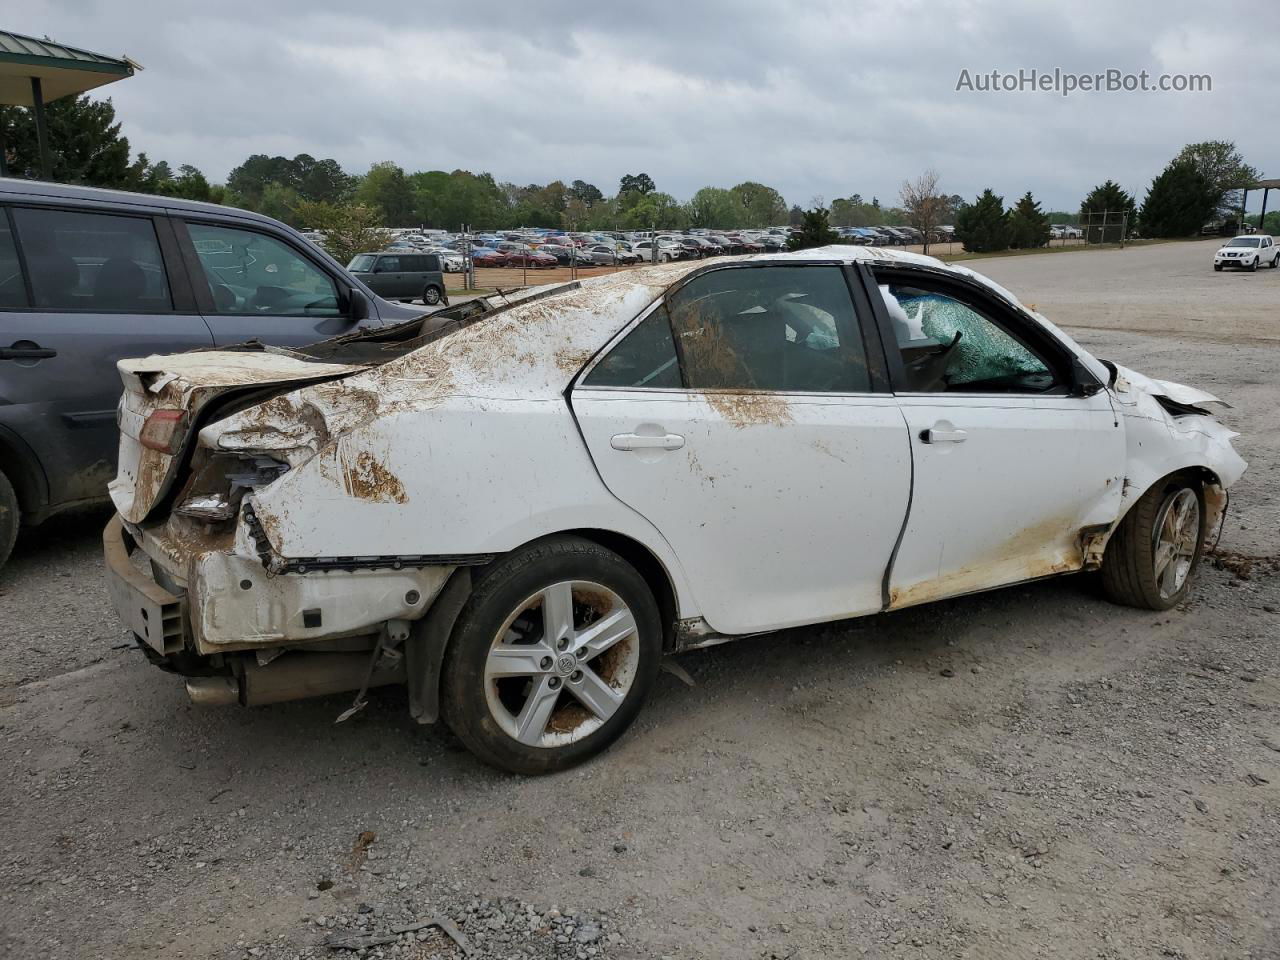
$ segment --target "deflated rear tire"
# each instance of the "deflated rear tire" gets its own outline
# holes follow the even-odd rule
[[[453,731],[480,759],[503,770],[523,774],[541,774],[569,768],[604,750],[626,730],[638,713],[656,677],[661,656],[662,627],[657,605],[643,577],[621,557],[588,540],[555,536],[521,549],[492,564],[479,578],[461,614],[446,653],[442,683],[442,714]]]
[[[1104,590],[1114,602],[1135,607],[1161,611],[1171,609],[1185,598],[1202,555],[1206,530],[1203,490],[1200,484],[1192,478],[1173,476],[1155,485],[1130,509],[1108,543],[1101,572]]]
[[[16,541],[21,519],[19,504],[13,487],[4,473],[0,470],[0,568],[6,562]]]

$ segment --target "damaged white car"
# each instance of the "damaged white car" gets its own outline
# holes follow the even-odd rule
[[[428,723],[441,716],[484,761],[524,774],[565,768],[604,749],[635,719],[665,654],[786,627],[856,617],[1059,574],[1095,568],[1115,601],[1163,611],[1182,600],[1230,487],[1246,469],[1202,391],[1145,377],[1092,357],[1058,329],[979,274],[914,254],[843,246],[794,253],[660,265],[454,308],[431,319],[323,342],[298,353],[258,346],[122,361],[120,472],[110,487],[118,512],[104,535],[114,605],[155,662],[183,675],[196,702],[256,704],[354,690],[357,709],[371,686],[404,683],[413,717]]]

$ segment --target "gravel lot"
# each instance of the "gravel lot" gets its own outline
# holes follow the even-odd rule
[[[24,538],[0,579],[0,821],[0,955],[19,957],[338,957],[323,941],[450,917],[479,957],[847,957],[1279,958],[1280,948],[1280,580],[1274,563],[1204,569],[1193,600],[1162,616],[1108,605],[1084,576],[1019,587],[854,622],[769,635],[680,657],[695,686],[664,672],[637,727],[601,759],[566,775],[524,781],[480,767],[445,730],[412,726],[401,693],[384,692],[352,722],[332,726],[347,697],[250,710],[192,708],[176,680],[146,665],[117,624],[98,573],[102,513],[67,518]],[[1226,415],[1252,468],[1235,492],[1222,546],[1252,556],[1275,556],[1279,526],[1280,271],[1215,275],[1208,242],[988,260],[976,264],[1102,354],[1153,375],[1205,386],[1237,405]],[[440,927],[426,927],[366,948],[365,956],[462,957]]]

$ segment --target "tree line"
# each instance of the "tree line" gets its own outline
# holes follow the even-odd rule
[[[1151,182],[1142,203],[1110,178],[1092,189],[1081,202],[1078,220],[1091,242],[1117,242],[1131,235],[1152,238],[1179,238],[1198,234],[1205,225],[1223,221],[1228,232],[1234,232],[1240,203],[1240,190],[1261,178],[1257,170],[1245,162],[1234,143],[1227,141],[1205,141],[1186,145]],[[971,203],[962,206],[956,216],[956,235],[970,252],[987,252],[1044,245],[1049,240],[1049,224],[1056,214],[1042,213],[1029,191],[1012,208],[1005,209],[1004,200],[989,187]]]
[[[455,230],[465,225],[478,229],[524,226],[576,230],[713,228],[722,229],[804,224],[805,212],[765,184],[748,180],[731,187],[703,186],[685,204],[659,189],[648,173],[625,174],[611,196],[583,179],[523,185],[498,181],[488,172],[430,170],[409,172],[393,162],[376,163],[363,175],[347,173],[336,160],[299,154],[291,158],[255,153],[231,171],[224,184],[211,183],[195,165],[152,161],[143,153],[133,156],[111,102],[83,96],[56,100],[46,106],[55,180],[234,205],[254,210],[299,227],[334,229],[419,225]],[[929,236],[942,224],[952,224],[968,249],[977,252],[1042,245],[1048,241],[1049,222],[1098,222],[1101,211],[1123,215],[1126,231],[1150,237],[1188,236],[1213,220],[1233,218],[1241,188],[1260,177],[1230,141],[1207,141],[1186,145],[1153,181],[1142,204],[1111,179],[1089,191],[1078,212],[1043,211],[1029,192],[1010,207],[989,187],[971,203],[937,189],[938,175],[931,171],[903,184],[900,206],[884,207],[876,196],[867,201],[857,193],[825,203],[816,197],[811,211],[824,210],[828,227],[911,225]],[[0,107],[0,137],[11,176],[37,178],[39,171],[34,122],[25,108]],[[1089,239],[1120,240],[1120,215]]]

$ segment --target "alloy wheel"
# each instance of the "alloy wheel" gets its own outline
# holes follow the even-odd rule
[[[483,668],[489,714],[508,736],[527,746],[550,748],[577,742],[601,727],[621,707],[636,677],[640,658],[636,619],[624,601],[611,590],[598,583],[574,580],[555,583],[527,598],[512,612],[494,638]]]
[[[1157,515],[1152,534],[1153,566],[1156,584],[1162,598],[1167,599],[1178,593],[1185,583],[1193,565],[1199,541],[1200,527],[1200,509],[1199,500],[1194,491],[1184,487],[1172,493],[1166,498]]]

